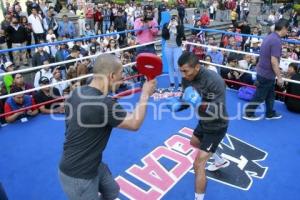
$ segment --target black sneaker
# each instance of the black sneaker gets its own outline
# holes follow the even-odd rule
[[[253,114],[252,115],[250,114],[244,114],[246,115],[242,116],[243,119],[251,121],[257,121],[261,119],[261,117],[258,117]]]
[[[282,117],[282,115],[275,112],[276,113],[271,114],[273,115],[266,116],[266,120],[270,120],[283,118]]]

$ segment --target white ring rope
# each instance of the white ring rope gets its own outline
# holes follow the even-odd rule
[[[19,95],[33,92],[42,89],[55,86],[58,85],[71,82],[76,81],[83,79],[85,79],[93,76],[93,74],[89,74],[85,75],[71,79],[67,80],[65,80],[54,83],[44,86],[42,86],[30,89],[23,91],[18,92],[5,95],[1,96],[0,95],[0,100],[3,99],[17,95]],[[123,65],[124,68],[136,65],[136,62],[131,62],[133,63],[130,63]],[[160,56],[161,56],[161,54],[157,54]]]
[[[229,52],[241,54],[254,56],[259,57],[260,55],[258,54],[247,52],[235,50],[229,49],[224,48],[215,46],[207,45],[197,43],[187,42],[187,41],[182,43],[187,44],[188,44],[192,45],[197,46],[208,48],[212,48],[224,51],[228,51]],[[296,63],[300,64],[300,61],[299,60],[295,60],[291,59],[281,58],[281,60],[286,61],[293,62],[291,63]]]
[[[132,46],[120,49],[115,50],[113,51],[103,52],[93,55],[82,57],[70,60],[63,61],[49,64],[38,66],[36,67],[32,67],[15,71],[3,73],[0,74],[0,78],[2,76],[15,74],[19,73],[23,73],[37,70],[42,69],[48,67],[56,66],[61,65],[68,63],[79,61],[87,59],[90,59],[98,56],[104,54],[108,54],[117,52],[124,51],[131,49],[132,49],[149,45],[154,44],[160,42],[161,42],[161,40],[157,40],[157,41],[147,43],[139,45]]]
[[[89,74],[85,75],[71,79],[62,81],[55,83],[54,83],[47,85],[34,88],[19,92],[8,94],[9,95],[0,96],[0,99],[4,99],[10,97],[23,94],[33,92],[38,90],[43,89],[54,86],[59,85],[64,83],[68,83],[73,81],[77,81],[83,79],[88,78],[94,75],[92,74]]]
[[[66,83],[69,83],[73,81],[77,81],[79,80],[88,78],[93,76],[93,74],[89,74],[85,75],[71,79],[67,80],[65,80],[54,83],[44,86],[42,86],[30,89],[23,91],[18,92],[5,95],[1,96],[0,95],[0,99],[4,99],[10,97],[18,95],[23,94],[34,92],[39,90],[42,89],[55,86],[58,85]],[[123,66],[124,67],[132,66],[136,64],[136,62],[132,62],[134,63],[129,63]]]
[[[241,51],[234,50],[222,48],[214,46],[200,44],[198,43],[184,42],[184,44],[188,44],[196,46],[206,47],[207,48],[213,48],[236,53],[249,55],[260,56],[257,54],[249,53]],[[256,72],[254,72],[247,70],[240,69],[218,64],[204,61],[203,60],[199,60],[199,62],[206,64],[208,64],[223,68],[231,69],[237,71],[239,71],[251,74],[256,74]],[[283,78],[284,81],[294,83],[300,84],[300,81],[290,80],[292,79]],[[294,62],[294,60],[288,59],[283,59],[289,61]],[[300,63],[300,61],[298,61],[296,62]]]

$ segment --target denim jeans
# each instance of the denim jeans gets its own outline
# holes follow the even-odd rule
[[[270,116],[273,115],[274,111],[273,109],[275,97],[275,81],[273,80],[267,79],[261,76],[257,75],[257,81],[256,86],[257,86],[255,94],[253,98],[246,108],[246,115],[252,115],[254,114],[256,109],[259,105],[265,101],[266,105],[266,116]]]
[[[3,187],[1,183],[0,184],[0,200],[8,200],[8,198]]]
[[[173,84],[175,83],[174,71],[176,74],[178,79],[178,83],[181,84],[181,79],[182,79],[178,64],[178,60],[182,53],[182,48],[180,47],[168,47],[166,44],[164,51],[168,65],[168,68],[170,83]]]
[[[136,54],[139,55],[141,53],[151,53],[156,54],[156,53],[155,49],[154,44],[149,45],[140,47],[137,48],[137,50]]]
[[[119,193],[120,187],[114,179],[108,167],[105,163],[100,163],[98,170],[98,176],[92,179],[82,179],[71,177],[65,174],[59,170],[60,181],[64,191],[67,196],[69,200],[113,200],[119,197]],[[101,196],[98,195],[98,192],[101,193]]]
[[[102,29],[102,33],[105,34],[106,34],[106,32],[110,27],[111,23],[110,25],[110,21],[103,21]]]

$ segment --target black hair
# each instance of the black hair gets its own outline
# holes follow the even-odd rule
[[[211,62],[212,61],[212,57],[209,55],[205,55],[204,60],[206,60],[206,58],[210,58]]]
[[[22,88],[18,87],[12,87],[10,92],[11,94],[19,92],[22,92],[23,91]]]
[[[292,67],[297,74],[299,69],[297,64],[295,63],[290,63],[288,67]]]
[[[14,78],[18,75],[23,75],[20,73],[16,73],[12,75],[13,79],[16,79]]]
[[[284,28],[288,29],[289,27],[289,21],[285,19],[281,18],[283,19],[279,19],[275,24],[275,31],[280,31]]]
[[[193,53],[188,51],[184,51],[181,56],[180,56],[178,60],[178,65],[180,66],[184,66],[182,65],[189,64],[191,68],[192,67],[194,68],[198,63],[199,65],[199,60],[197,56]]]

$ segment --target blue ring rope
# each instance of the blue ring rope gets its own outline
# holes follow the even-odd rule
[[[186,30],[187,29],[191,29],[198,30],[206,32],[213,32],[222,34],[231,35],[235,35],[249,37],[263,39],[266,37],[264,36],[259,36],[248,34],[244,34],[231,32],[219,30],[213,29],[209,29],[197,28],[190,25],[185,25]],[[300,44],[300,41],[296,40],[288,39],[282,39],[282,41],[289,43]]]

